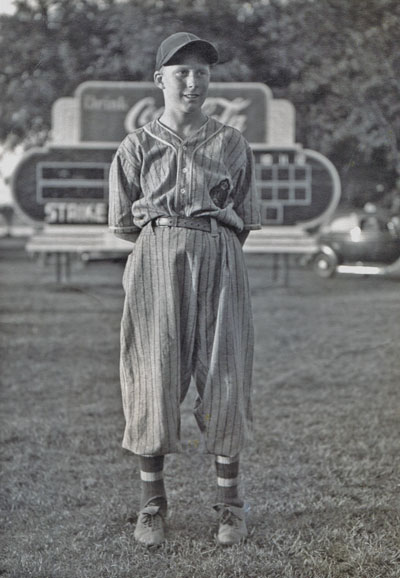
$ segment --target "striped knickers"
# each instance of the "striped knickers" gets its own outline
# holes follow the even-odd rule
[[[204,433],[205,451],[213,455],[236,456],[250,438],[252,417],[250,396],[253,355],[253,327],[248,280],[242,248],[234,231],[219,225],[217,235],[185,228],[155,227],[150,223],[144,227],[127,262],[123,278],[125,301],[121,325],[121,381],[123,405],[126,424],[123,447],[137,454],[153,456],[182,451],[180,443],[180,404],[184,399],[193,375],[198,395],[194,411],[200,430]]]

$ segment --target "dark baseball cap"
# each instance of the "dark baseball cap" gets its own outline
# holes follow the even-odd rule
[[[178,32],[166,38],[160,45],[157,52],[156,61],[156,70],[159,70],[163,65],[167,65],[178,52],[184,48],[191,46],[195,47],[198,51],[205,59],[210,64],[215,64],[218,60],[218,52],[214,45],[207,41],[201,39],[195,35],[187,32]]]

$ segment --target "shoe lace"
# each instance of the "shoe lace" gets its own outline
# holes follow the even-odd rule
[[[220,520],[221,524],[237,527],[239,523],[239,519],[238,518],[231,510],[227,509],[225,509],[222,513]]]
[[[148,527],[154,530],[156,530],[160,529],[162,525],[162,521],[161,517],[159,513],[154,514],[147,512],[145,512],[141,515],[143,515],[142,521],[144,526]]]

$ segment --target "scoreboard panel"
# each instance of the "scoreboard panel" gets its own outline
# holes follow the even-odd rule
[[[50,200],[59,199],[65,201],[71,201],[86,200],[90,199],[107,201],[108,193],[108,181],[109,163],[75,162],[52,162],[38,162],[37,167],[36,193],[38,203],[45,203]]]
[[[326,213],[331,213],[336,207],[340,197],[340,183],[339,178],[332,164],[324,157],[318,153],[304,149],[299,146],[280,148],[274,148],[261,145],[252,145],[255,161],[256,182],[261,204],[261,217],[263,225],[273,226],[300,225],[310,226],[318,223]]]
[[[296,155],[293,151],[287,152],[267,152],[257,155],[256,164],[256,182],[262,204],[262,220],[264,224],[284,224],[284,206],[291,206],[310,205],[312,197],[312,168],[306,164],[304,155]]]
[[[32,149],[27,152],[18,164],[14,173],[12,186],[15,198],[20,208],[30,219],[40,222],[72,224],[76,223],[89,224],[106,224],[107,220],[108,196],[108,181],[109,167],[115,151],[115,146],[70,146],[66,146]]]
[[[17,203],[27,216],[37,221],[71,224],[76,223],[107,224],[109,166],[116,149],[112,146],[77,146],[72,146],[32,149],[22,158],[14,173],[13,188]],[[296,146],[279,148],[252,144],[255,161],[255,169],[257,188],[260,196],[262,224],[268,226],[298,225],[308,227],[322,223],[337,206],[340,196],[340,181],[332,164],[321,154]]]

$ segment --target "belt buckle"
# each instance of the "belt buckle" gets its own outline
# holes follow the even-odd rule
[[[171,226],[173,227],[177,227],[178,225],[178,217],[176,216],[172,216],[174,217],[170,217]]]

